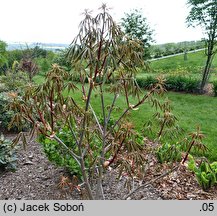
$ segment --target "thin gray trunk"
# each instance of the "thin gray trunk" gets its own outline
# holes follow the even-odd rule
[[[207,59],[205,67],[203,72],[202,79],[200,87],[201,94],[204,90],[204,88],[208,80],[210,72],[210,70],[212,63],[213,58],[213,54],[209,54],[207,57]]]

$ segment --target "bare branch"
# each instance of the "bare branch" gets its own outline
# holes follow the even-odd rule
[[[77,162],[79,166],[81,166],[80,162],[78,161],[82,158],[76,154],[69,148],[68,149],[68,145],[67,147],[66,144],[60,139],[55,135],[51,138],[53,138],[64,147],[67,149],[67,150],[72,156],[76,161]]]

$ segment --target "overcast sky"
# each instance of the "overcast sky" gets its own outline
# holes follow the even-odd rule
[[[138,9],[142,8],[144,15],[147,19],[150,26],[155,32],[154,38],[157,43],[176,42],[194,40],[200,40],[203,36],[200,29],[187,28],[185,20],[189,10],[186,5],[187,0],[3,0],[1,2],[0,23],[0,40],[3,40],[7,42],[41,42],[64,43],[69,43],[72,41],[78,30],[78,26],[82,18],[82,12],[86,9],[96,10],[101,6],[102,2],[105,3],[112,8],[111,13],[117,22],[123,17],[125,12],[129,12],[133,9]]]

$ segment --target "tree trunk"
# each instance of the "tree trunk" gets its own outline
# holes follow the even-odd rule
[[[213,54],[212,53],[207,55],[207,59],[205,67],[203,72],[202,79],[200,86],[200,93],[203,93],[204,92],[204,88],[208,80],[210,72],[210,70],[212,63],[213,58]]]
[[[210,72],[210,69],[212,64],[213,58],[215,54],[214,50],[215,42],[215,31],[213,32],[209,35],[209,38],[207,42],[208,45],[206,54],[207,56],[206,64],[203,72],[202,79],[200,87],[200,93],[203,93],[204,92],[204,88],[208,80]]]

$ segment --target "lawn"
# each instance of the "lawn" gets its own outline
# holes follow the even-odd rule
[[[182,94],[180,93],[169,92],[164,95],[172,102],[173,112],[178,119],[178,124],[184,131],[185,136],[192,132],[196,131],[196,127],[200,126],[202,131],[205,135],[204,142],[209,148],[209,152],[207,153],[207,157],[211,160],[217,160],[217,126],[217,111],[216,107],[217,103],[217,98],[201,95]],[[132,111],[132,112],[129,118],[133,121],[137,130],[142,131],[144,123],[153,118],[155,111],[149,103],[145,103],[136,111]],[[117,104],[123,111],[124,103],[124,98],[119,96]],[[92,104],[98,111],[99,103],[99,99],[94,97]],[[112,102],[112,95],[107,93],[105,102],[108,104]],[[117,117],[119,113],[116,113],[113,117]],[[135,103],[133,99],[131,99],[131,103]],[[167,139],[166,141],[171,143],[171,140]],[[180,140],[184,137],[182,135],[179,140]],[[178,141],[177,139],[172,142]]]
[[[217,98],[207,96],[203,95],[193,95],[189,94],[173,93],[168,93],[168,98],[172,101],[173,107],[174,112],[179,119],[179,124],[185,131],[190,132],[194,131],[196,128],[196,126],[200,126],[202,131],[205,136],[204,143],[208,146],[210,151],[209,154],[209,159],[213,160],[217,160],[217,126],[216,128],[217,122],[217,111],[216,107],[217,103]]]
[[[209,147],[209,152],[207,155],[210,160],[217,160],[217,129],[216,125],[217,121],[217,111],[216,107],[217,103],[217,98],[204,95],[195,95],[179,93],[169,92],[165,95],[172,103],[173,111],[179,121],[178,122],[179,126],[185,130],[185,134],[195,131],[197,126],[200,126],[202,130],[205,135],[204,143]],[[141,131],[145,122],[146,122],[151,118],[154,113],[154,109],[147,103],[140,107],[140,109],[136,111],[132,111],[130,118],[134,123],[137,130]],[[96,112],[100,115],[99,111],[100,109],[99,97],[93,97],[91,102],[92,106],[96,109]],[[125,106],[124,102],[124,98],[120,96],[117,101],[117,105],[123,110]],[[107,93],[105,99],[105,104],[108,104],[112,102],[113,96],[112,94]],[[43,82],[44,77],[40,76],[35,76],[34,80],[38,83]],[[77,93],[72,93],[74,97],[82,102],[81,95]],[[117,111],[113,116],[114,120],[118,115]],[[133,104],[135,102],[131,97],[131,103]],[[93,94],[98,96],[98,91]],[[171,139],[166,141],[171,142]]]

